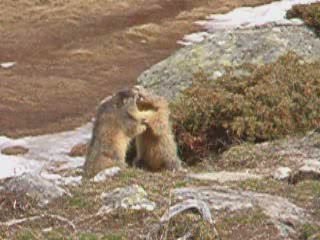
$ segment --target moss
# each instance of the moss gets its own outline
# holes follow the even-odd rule
[[[261,222],[266,220],[269,218],[259,209],[253,211],[251,211],[250,214],[244,215],[240,214],[232,216],[227,217],[224,219],[224,223],[227,225],[241,224],[242,225],[252,225],[261,223]]]
[[[287,12],[287,18],[301,18],[305,23],[306,24],[314,29],[319,35],[320,31],[320,3],[313,3],[311,4],[300,4],[296,5],[291,9]]]
[[[30,231],[22,231],[24,232],[20,232],[17,236],[17,240],[33,240],[37,238],[32,234],[32,232]]]
[[[311,236],[312,238],[312,240],[320,240],[320,227],[315,225],[309,224],[305,224],[301,227],[300,232],[299,239],[302,240],[309,240]]]
[[[72,237],[68,237],[69,233],[62,228],[57,228],[50,231],[46,234],[45,234],[44,238],[48,240],[72,240]]]
[[[195,156],[199,159],[207,156],[210,151],[221,151],[232,145],[245,141],[258,142],[280,138],[290,134],[306,131],[320,126],[320,76],[320,62],[306,64],[297,56],[291,53],[280,58],[277,62],[258,67],[252,66],[242,66],[253,74],[243,77],[234,76],[231,69],[229,73],[213,82],[209,80],[201,73],[194,77],[194,84],[183,92],[180,97],[172,106],[173,125],[182,158],[187,160]]]
[[[226,212],[224,216],[216,222],[217,229],[222,239],[278,239],[278,231],[274,225],[270,224],[270,219],[263,213],[261,209],[248,209],[232,212]],[[257,232],[259,232],[260,237],[257,237]]]
[[[231,169],[235,170],[252,168],[256,168],[259,162],[264,162],[269,160],[275,157],[273,152],[268,150],[264,151],[263,150],[258,148],[253,144],[248,143],[244,143],[244,144],[234,146],[229,149],[223,153],[219,159],[221,167],[225,169]]]
[[[77,195],[76,195],[69,199],[69,205],[71,208],[80,209],[86,208],[90,208],[91,204],[89,200],[89,199],[86,198],[86,196],[79,194]]]
[[[157,231],[152,232],[151,238],[156,240],[165,239],[172,240],[176,239],[181,238],[187,234],[192,234],[192,239],[199,240],[212,240],[217,239],[215,231],[213,227],[207,222],[202,219],[199,215],[192,213],[185,213],[179,215],[172,219],[171,219],[169,223],[161,226]]]

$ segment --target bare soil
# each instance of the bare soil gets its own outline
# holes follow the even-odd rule
[[[211,13],[222,13],[243,5],[250,6],[271,2],[271,0],[148,0],[90,0],[1,0],[0,5],[0,62],[16,61],[18,65],[9,69],[0,69],[0,135],[6,135],[14,137],[56,132],[76,127],[90,120],[99,101],[119,89],[132,86],[141,72],[157,62],[167,57],[180,47],[175,43],[185,34],[197,30],[197,26],[192,23],[196,20],[201,19]]]

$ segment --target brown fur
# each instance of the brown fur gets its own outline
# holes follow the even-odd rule
[[[146,130],[146,126],[144,123],[145,119],[151,114],[151,111],[139,111],[136,104],[137,96],[134,91],[122,91],[115,95],[104,100],[99,107],[94,125],[92,138],[87,152],[85,165],[84,166],[84,175],[87,177],[92,177],[99,172],[109,167],[116,165],[125,166],[125,157],[128,146],[131,140],[132,139]]]
[[[178,170],[181,166],[180,160],[177,155],[177,146],[172,131],[171,125],[169,119],[170,112],[169,110],[168,103],[165,98],[157,96],[147,92],[146,90],[141,87],[136,87],[137,90],[141,99],[137,103],[139,109],[152,109],[156,113],[146,119],[147,129],[141,134],[136,137],[136,145],[137,155],[134,161],[134,165],[143,167],[152,171],[159,171],[164,169],[171,170]]]

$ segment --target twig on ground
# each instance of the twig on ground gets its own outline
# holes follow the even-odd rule
[[[25,222],[31,221],[35,221],[44,218],[50,218],[58,220],[61,222],[67,223],[72,229],[75,233],[77,230],[77,229],[74,223],[66,218],[63,217],[58,215],[48,214],[43,214],[41,215],[18,219],[13,219],[9,221],[5,222],[0,222],[0,226],[10,227],[21,224]]]

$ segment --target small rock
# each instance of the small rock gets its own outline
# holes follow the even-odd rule
[[[291,176],[290,182],[294,184],[295,184],[301,181],[308,180],[320,180],[320,161],[316,160],[309,160],[305,162],[305,163],[296,173]]]
[[[1,150],[1,153],[7,155],[23,155],[29,152],[29,149],[26,148],[21,146],[9,146],[11,147],[7,147]]]
[[[292,171],[290,168],[286,167],[279,167],[272,175],[273,178],[277,180],[285,180],[289,179],[290,175]]]
[[[248,179],[260,179],[263,177],[262,176],[245,172],[230,172],[223,171],[219,172],[215,172],[203,173],[193,174],[187,175],[191,178],[199,180],[216,181],[220,183],[223,183],[233,181],[244,181]]]
[[[50,181],[45,179],[39,175],[26,173],[22,175],[11,179],[4,184],[5,191],[17,193],[25,194],[33,199],[38,201],[38,206],[43,207],[49,203],[53,200],[66,194],[71,195],[67,191]]]
[[[108,213],[118,208],[130,209],[141,210],[143,209],[148,211],[152,211],[156,208],[156,204],[148,199],[147,198],[147,194],[143,188],[137,185],[134,185],[121,188],[117,188],[110,192],[102,193],[101,198],[104,204],[104,206],[100,208],[98,214]]]
[[[55,174],[47,172],[42,172],[41,175],[41,177],[45,178],[47,180],[51,181],[60,186],[77,186],[81,185],[82,181],[82,176],[62,176],[59,174]]]
[[[78,144],[73,147],[72,148],[69,154],[69,156],[74,157],[81,157],[85,156],[87,152],[88,144],[86,143],[82,143]]]
[[[225,74],[223,72],[216,70],[218,71],[214,71],[213,74],[212,78],[215,79],[216,79],[223,76]]]
[[[90,180],[93,182],[102,182],[108,179],[109,178],[113,177],[119,174],[121,170],[119,167],[111,167],[113,168],[108,168],[98,173],[95,177]]]

